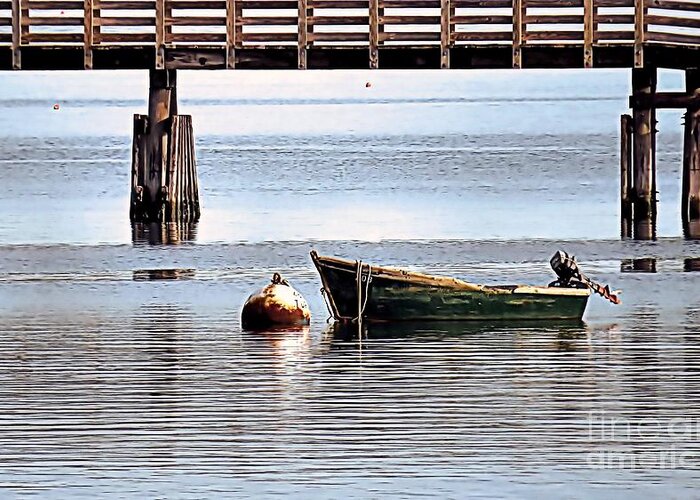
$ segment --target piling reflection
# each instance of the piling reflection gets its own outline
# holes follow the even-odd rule
[[[198,223],[171,222],[167,223],[140,223],[136,222],[132,224],[132,244],[165,245],[178,244],[184,242],[193,242],[196,240]]]
[[[683,271],[687,272],[700,272],[700,258],[686,258],[688,259],[684,259]]]
[[[143,269],[139,270],[133,270],[133,281],[147,281],[170,280],[181,280],[192,279],[195,277],[196,273],[195,269]]]
[[[620,272],[625,273],[657,273],[657,258],[644,258],[622,259],[620,266]]]

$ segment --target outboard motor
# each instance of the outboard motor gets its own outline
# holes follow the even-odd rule
[[[558,277],[557,281],[552,282],[549,286],[555,287],[578,288],[588,288],[615,304],[619,304],[621,302],[618,296],[619,292],[611,292],[609,286],[603,286],[591,280],[581,272],[573,256],[569,256],[566,252],[561,251],[557,251],[550,260],[550,265]]]
[[[582,284],[581,273],[576,262],[574,257],[569,256],[566,252],[561,251],[557,251],[550,260],[551,267],[558,277],[557,281],[552,283],[550,286],[577,287],[576,284],[572,283],[572,280]]]

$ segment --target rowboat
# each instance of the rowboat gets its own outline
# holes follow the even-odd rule
[[[372,265],[358,261],[319,255],[313,250],[310,255],[322,281],[322,291],[334,320],[345,322],[350,321],[386,322],[393,321],[442,321],[547,320],[581,320],[591,293],[596,292],[616,303],[620,300],[606,287],[601,287],[580,273],[573,259],[563,252],[557,252],[550,262],[560,278],[547,286],[505,285],[490,286],[473,284],[456,278],[430,275],[397,268]]]

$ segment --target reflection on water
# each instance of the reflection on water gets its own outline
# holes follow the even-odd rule
[[[518,321],[490,322],[476,321],[422,321],[375,323],[363,323],[361,337],[358,331],[358,324],[350,322],[332,322],[324,331],[324,336],[332,339],[346,342],[356,340],[363,341],[367,340],[420,338],[447,339],[465,337],[482,334],[488,332],[494,335],[505,334],[511,334],[514,330],[521,331],[554,332],[565,337],[585,335],[586,330],[584,322],[577,320],[531,321]]]
[[[161,280],[167,280],[190,279],[194,278],[196,274],[196,269],[141,269],[133,271],[133,280],[136,281]]]
[[[645,257],[646,258],[624,259],[621,261],[620,268],[621,272],[657,273],[657,259]]]
[[[689,272],[700,272],[700,258],[688,258],[684,259],[683,266],[684,271]]]
[[[178,244],[182,242],[193,242],[196,240],[198,223],[172,222],[167,223],[132,223],[132,243],[137,244],[162,245],[163,244]]]
[[[201,498],[214,496],[383,497],[423,494],[454,498],[468,492],[487,498],[549,496],[553,490],[603,498],[633,493],[684,496],[700,481],[700,440],[644,430],[657,423],[662,430],[700,413],[698,310],[696,303],[678,300],[697,292],[697,274],[680,272],[681,260],[655,274],[622,274],[616,260],[602,250],[603,259],[585,261],[588,273],[626,289],[626,300],[619,308],[592,299],[585,324],[536,323],[508,324],[466,323],[369,324],[360,340],[352,329],[315,322],[310,327],[254,333],[240,330],[239,309],[252,286],[276,269],[291,277],[310,303],[314,317],[323,318],[324,307],[305,247],[264,245],[256,249],[218,247],[132,247],[96,250],[55,248],[64,267],[81,266],[81,274],[40,274],[41,266],[56,266],[45,249],[35,254],[0,248],[3,269],[0,308],[3,330],[0,347],[0,487],[11,496],[28,490],[59,497],[144,496]],[[544,281],[549,272],[543,264],[551,249],[533,252],[530,245],[491,243],[483,255],[505,253],[506,266],[481,261],[465,268],[466,249],[456,250],[454,241],[415,245],[384,242],[376,245],[347,243],[346,253],[357,252],[379,262],[424,262],[432,270],[503,280]],[[145,262],[170,256],[170,260],[219,262],[217,269],[167,268],[153,278]],[[643,439],[610,434],[610,418],[642,425]],[[136,269],[134,280],[101,271],[103,261]],[[265,268],[244,271],[226,267],[233,253],[239,262],[267,260]],[[659,453],[684,453],[684,462],[663,468],[652,462]],[[6,279],[29,259],[36,259],[32,280]],[[627,461],[610,470],[601,465],[601,457]],[[630,461],[644,458],[647,467],[635,467]],[[84,278],[100,272],[100,281]],[[184,272],[187,279],[167,279]]]

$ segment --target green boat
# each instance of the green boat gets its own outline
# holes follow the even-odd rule
[[[519,285],[494,286],[478,285],[454,278],[430,275],[396,268],[371,265],[363,262],[319,255],[312,250],[311,257],[320,275],[323,294],[333,318],[341,322],[354,321],[385,322],[394,321],[454,321],[475,320],[479,321],[514,320],[581,320],[592,291],[600,294],[617,304],[620,300],[606,287],[601,287],[580,273],[574,259],[563,252],[557,252],[550,263],[560,278],[546,287]]]

